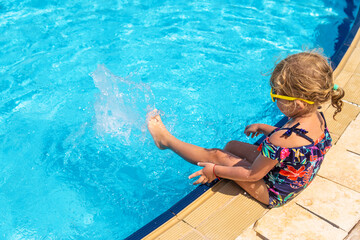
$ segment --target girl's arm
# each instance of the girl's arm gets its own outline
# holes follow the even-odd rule
[[[263,156],[263,155],[259,154],[259,156],[255,160],[253,164],[248,167],[238,166],[231,167],[218,165],[214,165],[213,163],[198,163],[199,166],[203,166],[204,168],[196,172],[189,176],[190,179],[199,176],[204,176],[211,181],[218,177],[224,178],[237,181],[252,182],[257,181],[261,179],[278,163],[277,161]],[[203,182],[198,180],[193,184],[198,184]]]
[[[252,138],[257,136],[260,134],[268,135],[269,134],[274,130],[276,129],[276,127],[270,125],[264,124],[255,123],[257,124],[253,124],[246,126],[244,133],[248,136],[252,135],[251,136]]]
[[[216,176],[237,181],[242,181],[251,182],[259,180],[263,178],[278,162],[278,161],[265,157],[261,154],[259,154],[259,155],[251,166],[247,168],[241,167],[236,167],[218,166],[217,164],[214,170],[214,173]]]

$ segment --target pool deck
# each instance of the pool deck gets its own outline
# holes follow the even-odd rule
[[[204,239],[218,240],[227,239],[313,239],[344,239],[351,240],[360,239],[360,113],[360,29],[334,73],[336,83],[345,90],[344,104],[342,112],[337,115],[336,122],[332,117],[334,110],[331,106],[327,105],[322,108],[326,117],[334,145],[326,156],[318,175],[307,189],[286,205],[282,207],[269,210],[263,205],[247,195],[241,188],[231,181],[227,180],[220,181],[181,211],[143,239],[187,239],[191,240]]]

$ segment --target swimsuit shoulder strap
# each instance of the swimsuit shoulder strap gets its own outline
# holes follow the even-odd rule
[[[309,132],[301,128],[296,128],[301,124],[299,123],[298,123],[293,126],[289,128],[281,128],[278,130],[288,130],[282,136],[289,137],[293,132],[299,136],[303,137],[304,138],[313,144],[314,144],[314,140],[305,134]]]
[[[275,129],[273,131],[267,135],[267,137],[269,137],[274,133],[282,129],[279,127]]]

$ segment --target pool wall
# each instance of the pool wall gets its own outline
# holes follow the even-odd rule
[[[220,181],[216,180],[211,183],[199,186],[175,204],[169,209],[141,228],[125,239],[128,240],[134,240],[141,239],[145,237],[149,234],[174,217],[181,211],[215,185],[215,184]],[[350,30],[346,32],[346,28],[344,29],[339,27],[339,35],[346,36],[343,41],[330,59],[333,69],[340,68],[342,67],[340,62],[344,58],[348,58],[347,54],[346,54],[357,32],[360,27],[360,9],[358,5],[357,13],[356,17]],[[286,123],[287,119],[288,118],[284,117],[275,126],[279,127]],[[254,143],[258,145],[263,141],[264,137],[263,137]]]

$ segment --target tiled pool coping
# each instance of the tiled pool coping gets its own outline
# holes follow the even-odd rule
[[[137,231],[128,237],[127,240],[140,239],[144,238],[155,230],[159,228],[165,223],[173,218],[197,199],[205,193],[215,185],[219,181],[214,181],[212,184],[202,185],[198,187],[174,205],[169,209]],[[358,11],[356,18],[350,31],[341,46],[331,58],[332,63],[334,68],[341,68],[344,66],[340,65],[344,62],[344,58],[349,58],[349,54],[346,54],[357,33],[360,26],[360,12]],[[279,126],[283,125],[286,120],[286,117],[276,124]],[[260,139],[257,143],[261,141]]]

